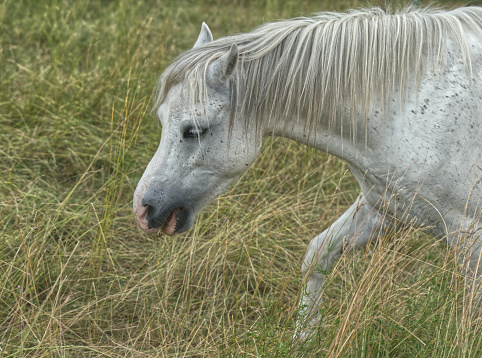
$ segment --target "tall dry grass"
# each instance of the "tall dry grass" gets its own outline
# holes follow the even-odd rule
[[[330,224],[355,200],[359,190],[344,162],[286,140],[268,140],[259,159],[236,186],[206,209],[190,232],[179,237],[145,236],[136,226],[130,207],[134,188],[159,141],[161,128],[149,116],[151,92],[159,73],[175,55],[194,44],[202,20],[208,23],[216,36],[248,30],[261,22],[325,9],[358,7],[358,1],[323,2],[261,1],[115,1],[3,0],[0,4],[0,220],[0,357],[9,357],[323,357],[481,357],[482,348],[480,323],[467,318],[463,281],[453,257],[444,245],[412,228],[387,233],[378,245],[344,256],[328,275],[320,328],[309,342],[293,340],[298,297],[302,289],[300,265],[307,242]]]

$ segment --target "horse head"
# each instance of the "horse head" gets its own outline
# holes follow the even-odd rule
[[[133,209],[140,227],[147,232],[155,232],[159,229],[168,236],[186,231],[192,226],[196,213],[218,196],[237,178],[246,170],[255,159],[260,149],[260,141],[255,139],[256,133],[248,128],[240,117],[230,123],[230,115],[232,115],[230,81],[238,63],[238,49],[234,43],[229,50],[208,65],[205,75],[205,88],[207,95],[203,104],[190,98],[189,79],[184,79],[173,85],[156,111],[162,126],[161,140],[157,151],[147,167],[137,186],[134,196]],[[203,23],[200,35],[194,46],[194,49],[214,41],[209,28]]]

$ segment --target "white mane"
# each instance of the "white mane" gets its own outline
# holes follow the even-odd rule
[[[167,68],[159,79],[155,103],[156,110],[163,101],[172,85],[181,81],[188,83],[190,98],[201,102],[208,96],[205,84],[207,66],[228,51],[234,42],[239,47],[239,62],[230,84],[232,92],[232,121],[237,112],[255,121],[264,120],[288,121],[306,116],[310,126],[315,126],[319,118],[334,120],[347,111],[353,121],[361,113],[366,115],[371,109],[374,99],[381,99],[382,111],[389,108],[394,91],[400,88],[400,96],[404,96],[410,81],[417,83],[423,73],[428,69],[435,73],[443,67],[447,50],[447,38],[458,48],[469,74],[471,70],[471,62],[464,34],[467,30],[482,38],[482,8],[469,7],[446,11],[441,9],[409,7],[395,12],[374,8],[351,11],[347,13],[321,13],[311,18],[300,18],[265,24],[251,32],[222,38],[183,53]]]

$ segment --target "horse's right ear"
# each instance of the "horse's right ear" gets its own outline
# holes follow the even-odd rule
[[[201,46],[214,40],[211,32],[209,28],[205,22],[203,22],[202,25],[200,33],[196,42],[193,47],[194,48]]]

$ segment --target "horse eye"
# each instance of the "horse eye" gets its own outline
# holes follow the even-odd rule
[[[183,132],[183,138],[200,138],[206,133],[208,129],[206,128],[196,128],[192,126],[188,126]]]

